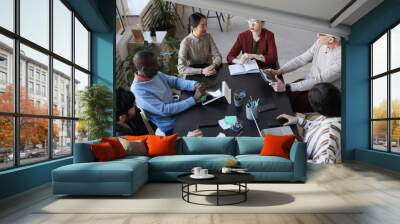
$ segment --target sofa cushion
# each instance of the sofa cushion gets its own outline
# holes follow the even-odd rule
[[[291,135],[277,136],[267,134],[267,135],[264,136],[264,144],[262,149],[260,153],[260,155],[265,156],[278,156],[283,157],[287,159],[290,159],[290,155],[289,157],[291,147],[296,138],[295,135]]]
[[[263,137],[238,137],[236,138],[237,142],[237,146],[236,155],[253,154],[258,154],[260,153],[264,143],[263,141]]]
[[[121,158],[126,156],[126,152],[123,146],[119,140],[118,137],[104,137],[100,140],[103,142],[107,142],[111,145],[114,150],[115,154],[117,158]]]
[[[148,152],[148,156],[152,157],[156,156],[171,155],[175,155],[176,153],[176,145],[177,135],[167,136],[157,136],[149,135],[146,141],[147,142]]]
[[[106,162],[77,163],[64,166],[53,170],[53,181],[64,182],[128,182],[132,181],[133,173],[138,172],[142,172],[147,171],[146,166],[147,166],[146,162],[139,159],[132,159],[128,160],[118,160]]]
[[[143,156],[147,155],[147,150],[145,141],[137,140],[127,140],[124,138],[118,137],[120,138],[118,138],[124,148],[126,152],[126,155],[139,155]]]
[[[163,156],[155,157],[149,160],[149,170],[154,172],[155,171],[159,171],[168,172],[172,171],[177,172],[191,172],[192,167],[202,167],[208,169],[213,172],[219,171],[227,162],[227,161],[231,159],[236,159],[230,155],[219,155],[213,154],[211,155],[183,155],[167,156]]]
[[[91,145],[91,149],[96,159],[96,160],[101,162],[113,160],[119,158],[116,154],[116,153],[111,144],[107,142],[103,142],[98,144],[93,144]]]
[[[241,168],[247,168],[249,172],[292,172],[293,170],[293,163],[289,160],[282,157],[272,156],[249,155],[239,155],[235,157],[238,161]]]
[[[183,137],[182,144],[182,154],[192,155],[211,154],[219,154],[234,155],[235,151],[235,143],[234,138],[230,137],[219,138],[211,137]]]

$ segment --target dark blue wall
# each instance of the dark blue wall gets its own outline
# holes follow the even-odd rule
[[[400,22],[400,0],[386,0],[376,8],[361,19],[351,27],[351,34],[348,41],[344,45],[344,59],[345,67],[343,72],[344,90],[345,97],[343,119],[343,155],[344,159],[353,159],[392,170],[399,170],[400,166],[400,157],[395,155],[389,155],[385,153],[373,151],[369,149],[369,137],[370,133],[369,114],[369,107],[370,103],[369,94],[369,43],[371,42],[395,23]]]
[[[66,0],[83,20],[86,25],[88,26],[92,33],[91,44],[92,42],[91,61],[92,79],[93,83],[102,83],[107,85],[114,92],[114,78],[115,32],[115,0]],[[47,183],[51,180],[51,171],[56,168],[62,166],[72,163],[72,157],[51,161],[10,170],[0,172],[0,199],[16,194]],[[112,127],[109,128],[112,132]]]

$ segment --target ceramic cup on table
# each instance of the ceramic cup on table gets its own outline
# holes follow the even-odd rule
[[[202,175],[201,174],[202,167],[196,167],[192,168],[191,172],[195,175],[198,176]]]
[[[200,176],[208,176],[208,169],[201,169],[200,172]]]

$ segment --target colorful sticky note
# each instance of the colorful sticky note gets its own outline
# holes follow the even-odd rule
[[[230,125],[234,125],[237,121],[237,117],[235,116],[225,116],[224,121],[226,124]]]

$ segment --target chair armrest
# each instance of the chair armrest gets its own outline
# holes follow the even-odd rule
[[[95,162],[96,160],[91,150],[91,145],[100,143],[100,140],[96,140],[94,141],[79,143],[75,143],[74,147],[73,158],[73,163],[78,163]]]
[[[293,180],[296,181],[305,181],[306,179],[307,162],[306,155],[306,145],[304,142],[300,142],[296,140],[293,144],[290,151],[290,159],[293,163]]]

